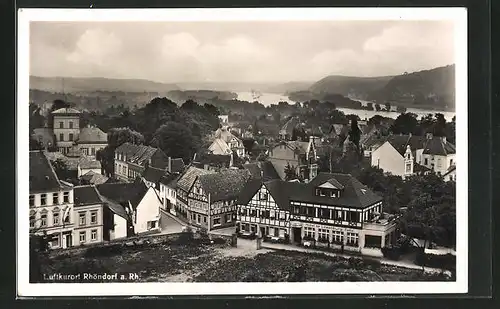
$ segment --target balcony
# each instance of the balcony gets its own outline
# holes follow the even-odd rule
[[[384,213],[383,213],[378,216],[376,216],[372,219],[363,223],[363,229],[375,230],[380,231],[385,231],[393,227],[397,224],[397,219],[399,218],[395,215]]]

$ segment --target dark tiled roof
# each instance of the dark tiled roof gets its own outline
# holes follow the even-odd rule
[[[161,183],[173,189],[176,188],[177,184],[177,182],[181,176],[177,173],[169,173],[161,177],[160,182]]]
[[[402,155],[404,155],[406,151],[408,144],[410,147],[412,152],[416,151],[418,149],[422,149],[424,140],[425,138],[420,136],[398,135],[392,135],[387,138],[387,141]]]
[[[252,198],[256,193],[262,185],[262,180],[260,179],[255,178],[251,178],[244,186],[240,192],[237,202],[240,205],[245,205],[249,203]]]
[[[136,208],[146,193],[149,188],[141,181],[137,181],[132,183],[109,183],[96,186],[97,189],[102,196],[115,202],[121,204],[128,204],[129,201],[134,209]]]
[[[135,163],[141,165],[151,158],[157,151],[161,151],[160,149],[144,145],[137,145],[127,142],[118,147],[115,151],[117,153],[122,153],[127,157],[127,161]],[[166,166],[155,166],[159,168],[163,168]]]
[[[423,165],[419,164],[415,162],[414,161],[414,166],[413,168],[415,173],[429,172],[432,170],[427,167]]]
[[[280,131],[280,134],[287,134],[292,135],[293,131],[293,129],[297,127],[299,125],[299,121],[297,117],[292,117],[284,124]]]
[[[177,187],[187,192],[189,191],[194,182],[198,176],[203,175],[216,173],[214,171],[210,171],[190,166],[185,172],[179,179],[177,182]]]
[[[74,203],[75,207],[80,206],[103,203],[95,187],[93,186],[81,186],[79,187],[75,187],[74,190]]]
[[[160,169],[152,167],[147,167],[144,172],[142,176],[143,176],[145,180],[155,183],[155,184],[159,182],[162,177],[163,176],[167,174],[167,171],[163,169]]]
[[[210,195],[211,202],[237,198],[247,182],[250,178],[250,172],[246,170],[231,170],[224,170],[217,173],[200,175],[198,178],[204,191]]]
[[[426,139],[424,145],[424,149],[423,154],[440,155],[445,156],[449,154],[455,154],[456,150],[454,145],[448,142],[443,141],[443,139],[439,137],[433,137],[430,139]]]
[[[205,164],[210,165],[215,165],[217,166],[229,168],[230,167],[231,157],[230,155],[220,155],[208,153],[209,154],[203,154],[197,157],[196,161],[200,166],[204,166]]]
[[[337,206],[357,208],[364,208],[374,204],[375,203],[382,201],[382,198],[376,194],[367,187],[361,183],[355,178],[349,174],[325,173],[320,173],[312,181],[306,184],[299,183],[295,183],[292,189],[289,189],[289,199],[295,201]],[[334,179],[344,187],[341,194],[340,198],[335,198],[324,196],[317,196],[315,193],[315,188],[323,183],[332,181]]]
[[[96,127],[88,127],[80,129],[79,137],[77,141],[78,144],[107,144],[107,133],[103,132],[100,128]]]
[[[266,181],[276,179],[280,179],[279,175],[275,169],[272,163],[268,161],[259,161],[257,162],[245,164],[243,166],[244,169],[248,170],[253,178],[260,179],[262,175],[263,176],[263,180]]]
[[[297,186],[303,185],[300,183],[288,182],[281,180],[271,180],[273,181],[266,182],[265,185],[271,195],[275,201],[278,207],[283,210],[289,210],[290,205],[289,200],[290,195],[291,191],[295,190]]]
[[[40,192],[57,191],[61,189],[62,187],[56,174],[48,159],[43,152],[39,151],[30,151],[29,156],[29,189],[30,193]]]
[[[185,166],[184,162],[182,158],[172,158],[171,161],[171,170],[168,172],[175,173],[180,173],[184,171],[185,167]]]

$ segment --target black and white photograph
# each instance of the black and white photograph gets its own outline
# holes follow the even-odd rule
[[[21,9],[18,14],[18,98],[17,105],[18,155],[17,253],[18,295],[28,296],[213,295],[465,293],[467,289],[467,12],[459,8],[293,8],[256,9],[69,9]]]

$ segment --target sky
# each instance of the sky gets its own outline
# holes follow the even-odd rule
[[[181,82],[267,82],[316,81],[328,75],[363,76],[384,76],[429,69],[454,63],[454,24],[450,21],[291,21],[213,22],[30,22],[30,75],[42,76],[130,78],[170,83]]]

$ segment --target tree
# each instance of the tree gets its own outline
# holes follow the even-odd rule
[[[296,172],[296,168],[288,162],[284,169],[285,179],[285,181],[289,181],[291,180],[298,179],[298,176]]]
[[[195,139],[190,129],[185,125],[175,122],[168,122],[156,130],[153,136],[152,144],[165,152],[169,156],[182,158],[186,162],[190,162],[197,149],[196,145],[200,142]]]
[[[245,151],[248,153],[252,153],[253,148],[255,144],[256,143],[254,139],[250,138],[246,138],[242,140],[243,144],[244,148],[245,146]]]
[[[351,120],[351,125],[350,130],[348,136],[350,141],[356,146],[358,152],[360,149],[359,143],[360,141],[361,135],[361,131],[358,126],[358,122],[356,118],[353,117]]]
[[[419,124],[417,119],[417,115],[413,113],[404,113],[399,115],[391,126],[390,131],[394,134],[408,134],[410,133],[415,135],[419,135],[420,131]]]
[[[115,149],[121,145],[127,142],[138,145],[145,143],[144,137],[142,134],[127,127],[125,128],[114,128],[109,130],[107,134],[108,140],[108,145]]]

